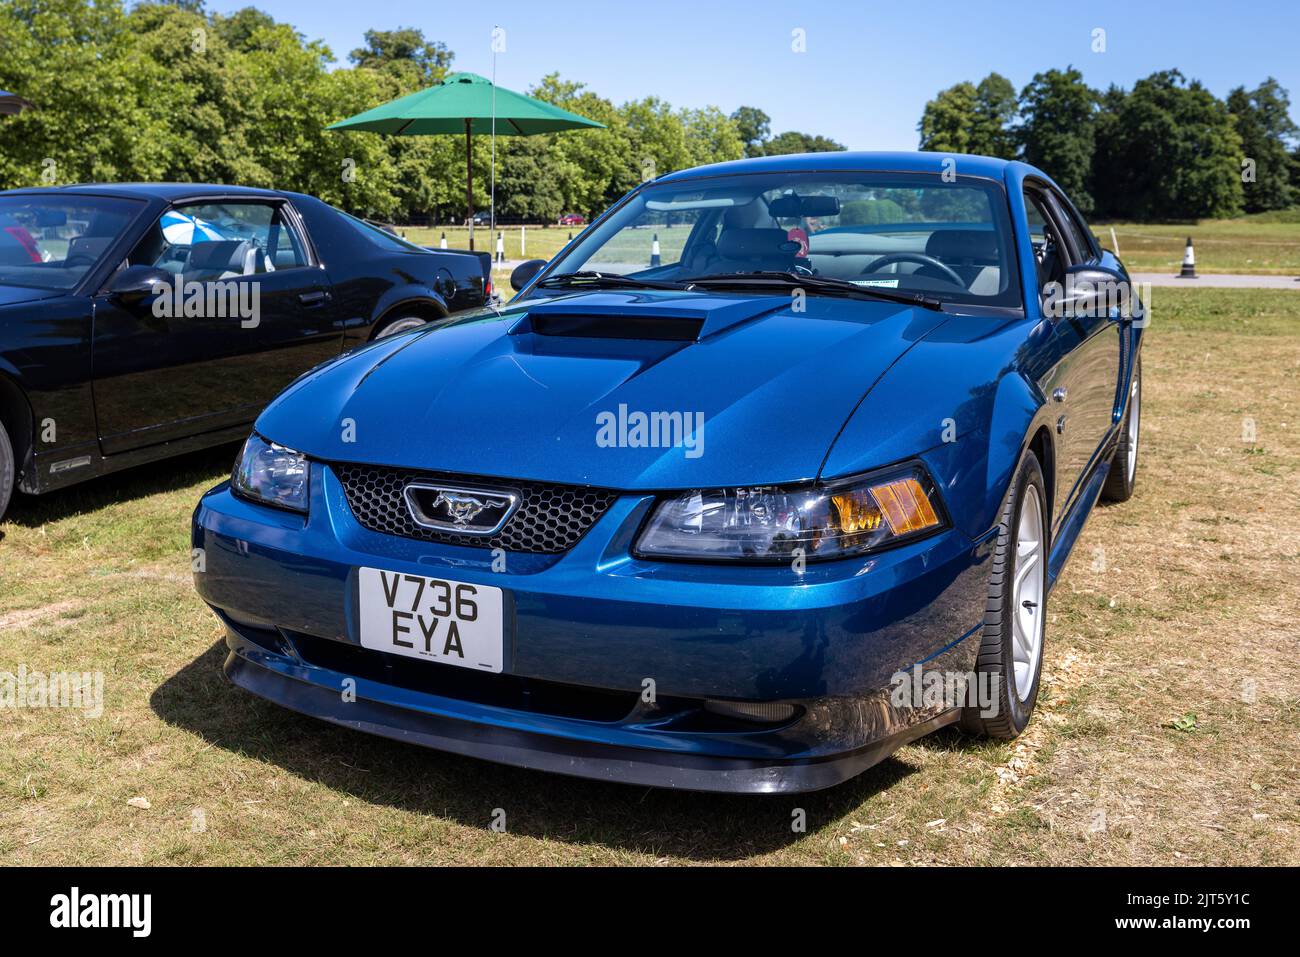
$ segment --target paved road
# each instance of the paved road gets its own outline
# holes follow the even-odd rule
[[[1131,274],[1133,281],[1139,283],[1150,283],[1154,286],[1204,287],[1257,288],[1288,289],[1300,291],[1300,283],[1295,276],[1224,274],[1201,274],[1195,279],[1181,279],[1170,273],[1150,273],[1136,272]]]

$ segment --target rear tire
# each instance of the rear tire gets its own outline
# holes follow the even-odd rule
[[[1108,475],[1101,494],[1103,499],[1110,502],[1123,502],[1132,497],[1135,485],[1140,433],[1141,395],[1141,367],[1140,362],[1134,368],[1129,397],[1121,429],[1120,441],[1112,458]]]
[[[374,334],[373,339],[377,340],[418,328],[426,324],[429,320],[419,316],[400,316],[383,322]]]
[[[1027,450],[1019,463],[1001,513],[988,590],[984,628],[976,666],[979,704],[963,707],[961,723],[968,732],[1006,740],[1017,737],[1028,724],[1038,694],[1044,645],[1049,524],[1043,472],[1035,455]],[[995,702],[983,693],[989,689]],[[997,709],[985,714],[994,703]]]
[[[16,470],[16,464],[12,445],[3,424],[0,422],[0,520],[2,520],[9,504],[15,484]]]

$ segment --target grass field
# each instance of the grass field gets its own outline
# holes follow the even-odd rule
[[[849,784],[819,794],[776,798],[719,797],[590,783],[451,757],[327,726],[273,707],[224,684],[219,626],[193,592],[189,567],[188,517],[200,492],[226,476],[234,449],[226,448],[88,484],[44,499],[18,498],[0,531],[0,669],[103,671],[106,702],[102,718],[56,709],[0,709],[0,859],[19,864],[342,864],[1021,863],[1300,864],[1300,670],[1295,615],[1300,603],[1300,294],[1266,291],[1157,289],[1145,353],[1144,443],[1136,498],[1095,512],[1050,603],[1043,690],[1031,729],[1013,744],[982,742],[949,730],[911,746]],[[807,833],[792,832],[792,811],[806,811]],[[497,808],[506,812],[504,834],[490,829]]]
[[[1300,276],[1300,222],[1269,222],[1250,217],[1232,220],[1205,220],[1193,225],[1172,225],[1135,223],[1093,224],[1093,231],[1105,248],[1115,248],[1109,231],[1114,228],[1122,260],[1130,271],[1177,273],[1182,261],[1186,240],[1190,235],[1194,244],[1198,271],[1206,273],[1275,274]]]

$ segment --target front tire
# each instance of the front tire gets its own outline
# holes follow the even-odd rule
[[[1038,695],[1043,655],[1047,594],[1048,512],[1043,473],[1035,454],[1026,450],[1018,466],[1001,513],[988,590],[984,628],[976,666],[979,703],[963,708],[962,725],[969,732],[1005,740],[1017,737],[1028,724]]]
[[[1129,397],[1121,430],[1121,437],[1111,462],[1108,476],[1102,490],[1102,498],[1110,502],[1123,502],[1132,497],[1135,485],[1140,433],[1141,395],[1141,367],[1140,362],[1134,368]]]

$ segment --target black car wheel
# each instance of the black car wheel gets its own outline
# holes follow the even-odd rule
[[[1046,609],[1049,513],[1042,470],[1034,453],[1026,451],[1021,459],[1002,509],[989,582],[983,635],[976,665],[978,703],[963,708],[962,724],[968,731],[1000,739],[1015,739],[1027,725],[1036,702],[1042,666]]]
[[[418,316],[399,316],[383,322],[373,336],[374,340],[381,339],[417,328],[426,324],[428,320]]]
[[[0,422],[0,520],[4,516],[14,488],[16,466],[13,448],[3,424]]]

